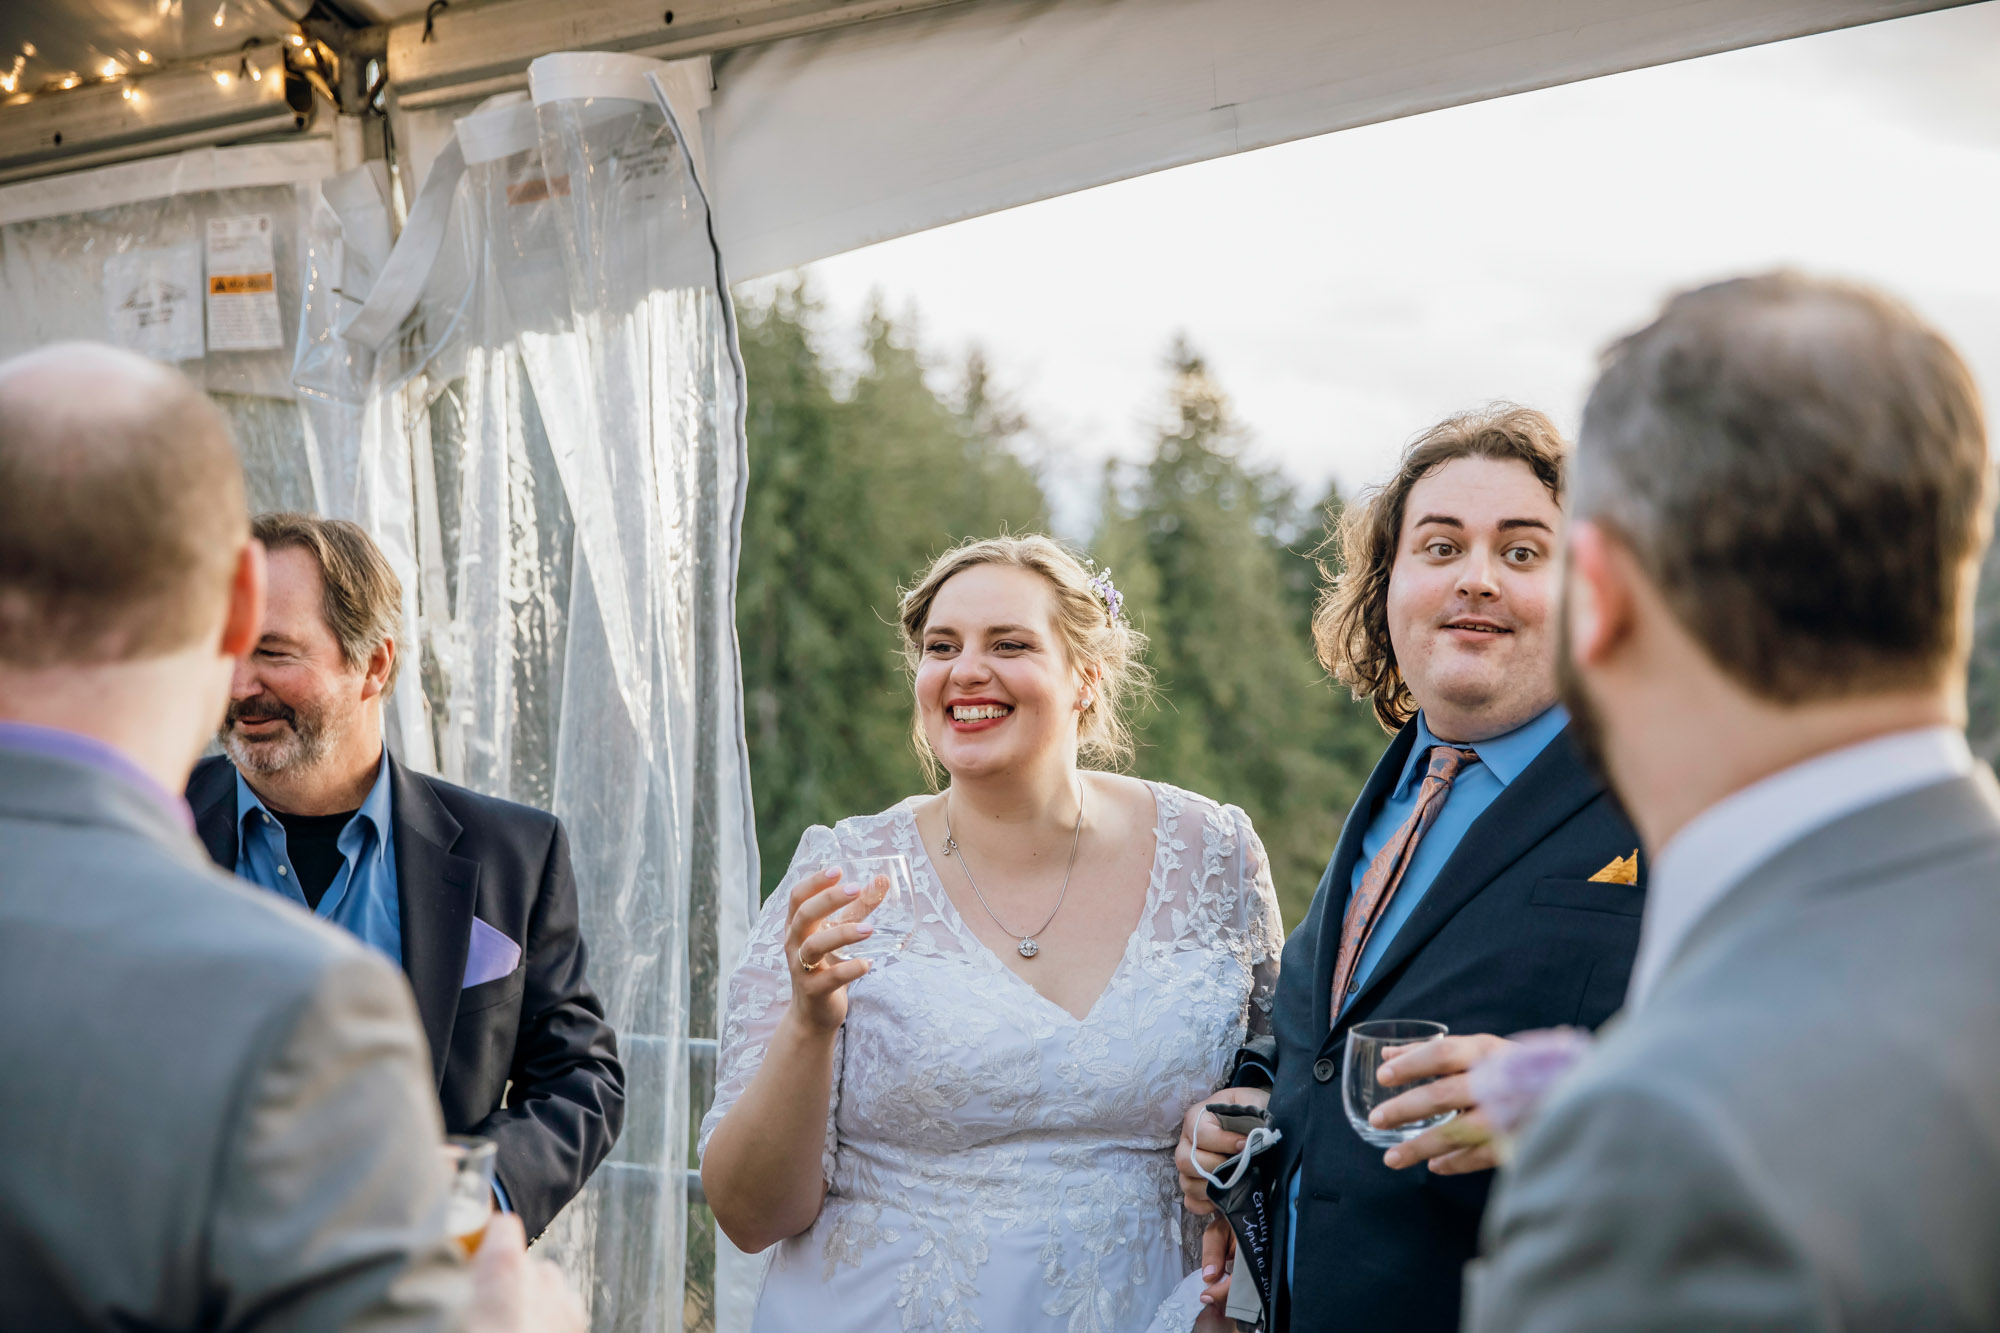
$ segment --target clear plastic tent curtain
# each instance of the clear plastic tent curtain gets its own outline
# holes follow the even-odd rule
[[[657,62],[586,56],[568,79],[536,78],[537,100],[501,99],[467,119],[388,259],[349,254],[354,215],[329,201],[316,217],[308,287],[318,321],[303,339],[297,378],[322,436],[342,441],[326,509],[358,518],[403,557],[421,666],[423,737],[447,779],[556,811],[570,831],[592,978],[618,1031],[627,1074],[627,1120],[617,1149],[541,1242],[585,1288],[595,1330],[713,1328],[713,1226],[691,1227],[685,1181],[691,1132],[711,1084],[718,975],[745,937],[756,880],[732,608],[745,460],[733,318],[692,156],[665,101],[643,77]]]
[[[404,761],[483,791],[554,810],[569,830],[592,980],[618,1031],[627,1074],[627,1114],[619,1145],[540,1243],[581,1285],[597,1331],[740,1327],[754,1273],[687,1198],[688,1149],[711,1090],[719,981],[745,939],[758,885],[734,631],[734,594],[745,463],[735,326],[696,163],[669,97],[699,103],[706,70],[622,56],[553,56],[536,63],[535,102],[517,94],[464,121],[392,246],[387,176],[379,163],[336,175],[326,144],[205,150],[0,190],[0,356],[66,337],[119,341],[181,366],[233,416],[255,507],[310,509],[359,522],[378,540],[405,585],[405,664],[388,716],[390,743]],[[277,325],[225,334],[204,287],[225,260],[207,246],[210,223],[263,219]]]

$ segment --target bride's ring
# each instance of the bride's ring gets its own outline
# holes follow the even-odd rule
[[[798,952],[798,962],[802,972],[808,974],[815,972],[822,964],[824,959],[810,964],[806,962],[803,946]]]

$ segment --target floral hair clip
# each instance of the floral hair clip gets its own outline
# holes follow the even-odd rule
[[[1107,567],[1090,579],[1087,586],[1103,603],[1112,624],[1116,625],[1122,619],[1124,598],[1113,582],[1111,569]]]

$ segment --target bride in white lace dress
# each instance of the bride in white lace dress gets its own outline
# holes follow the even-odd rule
[[[1120,617],[1116,592],[1052,541],[1030,537],[970,543],[942,557],[902,604],[915,677],[918,738],[951,779],[946,791],[807,831],[728,986],[716,1099],[700,1133],[704,1186],[719,1224],[745,1250],[773,1248],[753,1327],[831,1333],[903,1329],[1135,1333],[1154,1325],[1187,1330],[1197,1312],[1192,1225],[1184,1225],[1172,1155],[1185,1105],[1217,1088],[1243,1036],[1264,1030],[1283,937],[1263,850],[1244,812],[1187,791],[1079,767],[1079,758],[1115,757],[1127,740],[1116,711],[1133,684],[1139,638]],[[918,925],[911,943],[879,966],[829,953],[860,938],[861,926],[821,927],[849,893],[820,867],[844,858],[902,853],[914,872]]]

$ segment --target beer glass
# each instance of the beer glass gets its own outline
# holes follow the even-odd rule
[[[494,1191],[496,1144],[490,1139],[477,1136],[450,1136],[444,1141],[443,1150],[451,1171],[447,1213],[447,1229],[468,1259],[478,1250],[485,1227],[494,1210]]]
[[[1343,1078],[1343,1103],[1350,1124],[1364,1141],[1381,1149],[1402,1143],[1451,1118],[1450,1112],[1389,1128],[1372,1126],[1368,1117],[1377,1106],[1435,1079],[1423,1079],[1386,1087],[1378,1082],[1381,1065],[1403,1048],[1439,1039],[1449,1032],[1445,1024],[1421,1020],[1381,1020],[1354,1024],[1347,1032]]]

